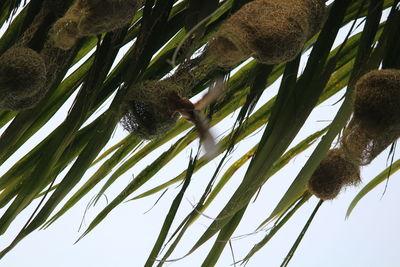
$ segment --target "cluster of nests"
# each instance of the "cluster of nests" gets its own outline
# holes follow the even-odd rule
[[[235,13],[223,24],[209,43],[204,53],[203,61],[199,65],[194,74],[192,70],[191,78],[199,80],[198,76],[202,76],[207,71],[214,68],[230,69],[249,57],[253,57],[259,62],[266,64],[274,64],[283,63],[294,59],[302,50],[306,41],[319,31],[322,25],[325,9],[325,0],[288,0],[284,1],[268,0],[254,0],[245,5]],[[122,122],[125,129],[146,139],[152,139],[161,135],[173,126],[178,116],[175,107],[180,98],[183,105],[190,92],[178,78],[183,73],[181,71],[169,78],[158,81],[148,81],[135,85],[131,88],[126,107],[126,112]],[[175,103],[171,105],[168,101],[171,95],[175,95]],[[194,108],[189,105],[189,109]]]
[[[341,140],[339,148],[330,150],[315,171],[308,183],[308,191],[321,199],[326,200],[334,199],[340,192],[343,187],[360,183],[360,167],[368,164],[387,147],[397,140],[400,136],[400,70],[394,69],[385,69],[383,70],[374,70],[362,76],[356,84],[354,102],[354,112],[351,120],[345,130]]]
[[[196,106],[187,100],[193,86],[215,68],[230,69],[248,57],[253,57],[258,61],[265,64],[277,64],[292,60],[301,52],[307,40],[319,31],[322,25],[325,9],[325,0],[288,0],[284,1],[266,0],[254,0],[245,5],[235,13],[223,24],[209,43],[200,61],[183,64],[173,76],[162,80],[147,81],[136,84],[129,88],[124,108],[125,112],[121,123],[128,131],[145,139],[152,139],[161,135],[173,126],[179,116],[178,111],[182,114],[194,112]],[[44,0],[42,9],[17,43],[0,56],[0,109],[21,110],[36,106],[47,92],[73,54],[78,39],[87,36],[92,36],[117,29],[129,23],[132,19],[140,3],[140,0],[77,0],[68,8],[61,0]],[[40,38],[45,30],[47,37],[42,45],[32,44]],[[50,21],[48,16],[54,16]],[[63,9],[55,12],[54,9]],[[49,28],[49,20],[52,26]]]
[[[47,92],[67,67],[75,52],[76,40],[85,36],[92,36],[117,29],[129,23],[135,14],[138,4],[138,0],[77,0],[68,10],[63,0],[44,0],[41,8],[31,24],[12,47],[5,51],[0,57],[0,108],[10,110],[22,110],[35,107],[44,97]],[[48,38],[42,38],[44,32]]]

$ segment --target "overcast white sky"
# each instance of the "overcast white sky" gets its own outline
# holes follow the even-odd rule
[[[0,266],[11,267],[29,266],[33,267],[76,266],[122,267],[143,265],[156,239],[170,205],[180,188],[173,187],[151,211],[144,214],[154,203],[159,195],[136,201],[125,203],[116,208],[96,229],[77,244],[72,245],[81,234],[77,232],[88,201],[99,191],[98,186],[88,196],[47,230],[35,232],[25,239],[0,262]],[[363,184],[356,188],[349,188],[335,200],[324,203],[305,236],[289,266],[360,267],[399,267],[398,242],[400,235],[398,210],[400,181],[398,173],[391,176],[384,196],[385,183],[380,185],[360,202],[349,219],[345,220],[345,213],[349,204],[357,192],[386,166],[387,150],[370,165],[362,169]],[[268,216],[312,152],[313,147],[298,156],[264,186],[256,202],[249,206],[244,219],[233,236],[249,235],[243,238],[234,239],[232,243],[236,261],[244,257],[252,246],[264,236],[264,232],[252,234],[258,225]],[[263,249],[256,254],[249,263],[249,267],[266,266],[279,266],[303,227],[317,202],[317,198],[312,198]],[[218,162],[217,158],[195,175],[183,201],[173,229],[192,208],[192,204],[198,201]],[[313,112],[294,144],[327,125],[340,105],[339,95],[325,102]],[[0,167],[0,174],[4,173],[16,159],[28,151],[64,119],[72,102],[71,98],[47,127],[41,130],[38,135],[5,164]],[[179,173],[188,162],[189,150],[185,150],[180,156],[158,174],[140,192],[169,179]],[[194,224],[175,253],[172,257],[181,257],[186,253],[211,222],[205,215]],[[247,165],[236,173],[229,184],[211,207],[206,212],[206,216],[215,217],[238,185],[246,169]],[[200,266],[213,243],[209,242],[187,258],[165,265],[179,267]],[[120,179],[106,194],[111,200],[139,171],[158,155],[157,151],[151,155],[148,161],[139,164]],[[6,234],[0,238],[0,249],[8,245],[29,216],[33,207],[24,212]],[[242,142],[232,157],[230,163],[246,152],[260,138],[261,132]],[[86,216],[86,227],[106,203],[104,198],[97,207],[90,209]],[[233,262],[230,250],[226,248],[217,266],[230,266]],[[221,134],[232,124],[233,116],[213,129],[214,133]],[[119,127],[114,136],[113,144],[128,134]],[[266,91],[263,100],[270,98],[277,90],[275,86]],[[86,178],[96,170],[97,166],[90,170]],[[397,152],[395,159],[398,159],[399,148]],[[169,148],[169,144],[160,149]]]

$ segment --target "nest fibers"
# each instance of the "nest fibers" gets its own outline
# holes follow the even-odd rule
[[[56,46],[62,49],[67,50],[73,46],[78,38],[86,36],[92,36],[111,31],[122,27],[131,21],[137,9],[139,1],[137,0],[78,0],[70,7],[64,16],[55,23],[52,29],[52,38]]]
[[[330,200],[335,198],[340,192],[343,187],[347,185],[354,185],[360,183],[360,174],[359,167],[356,163],[349,159],[343,151],[338,149],[333,149],[328,151],[326,156],[317,168],[308,182],[308,191],[323,200]]]
[[[0,104],[0,108],[12,110],[19,110],[34,107],[45,92],[43,91],[46,83],[46,69],[44,60],[39,54],[30,48],[22,47],[15,47],[7,50],[0,58],[0,93],[1,97]]]
[[[160,136],[170,129],[176,122],[180,115],[170,107],[171,99],[176,93],[180,97],[185,97],[188,93],[186,89],[172,79],[165,79],[167,80],[155,81],[146,81],[137,85],[128,92],[125,108],[125,114],[121,122],[124,128],[135,135],[144,139],[153,139]]]
[[[325,3],[321,0],[288,0],[284,1],[266,0],[256,0],[245,5],[237,12],[230,17],[222,26],[210,44],[210,49],[215,58],[216,63],[222,67],[229,67],[251,56],[260,62],[266,64],[275,64],[289,61],[295,58],[301,51],[306,41],[318,31],[322,25]]]
[[[348,154],[356,160],[362,165],[368,164],[388,146],[399,138],[400,134],[400,70],[390,69],[384,70],[374,70],[362,76],[356,85],[354,104],[354,115],[342,138],[342,146]]]
[[[209,59],[206,54],[200,56],[182,63],[172,76],[163,80],[155,80],[145,81],[134,86],[128,90],[125,106],[125,113],[121,122],[123,127],[130,132],[143,139],[153,139],[160,136],[165,133],[174,126],[179,116],[178,112],[194,110],[195,105],[185,98],[191,94],[191,89],[202,83],[203,79],[216,67]]]
[[[56,48],[51,40],[44,38],[48,33],[50,25],[58,19],[67,10],[67,4],[60,0],[44,0],[40,9],[29,26],[22,34],[14,45],[1,56],[0,63],[0,78],[1,90],[0,108],[15,110],[21,110],[35,107],[45,96],[49,90],[58,85],[65,73],[71,61],[75,54],[75,49],[66,51]]]

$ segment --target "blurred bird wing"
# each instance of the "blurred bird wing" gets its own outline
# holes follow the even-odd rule
[[[206,108],[209,105],[215,102],[222,94],[224,89],[225,83],[224,76],[220,76],[215,79],[215,80],[214,84],[210,87],[208,91],[199,101],[194,104],[195,109],[198,110],[202,110]]]
[[[211,133],[209,129],[209,124],[208,120],[205,116],[201,111],[195,110],[192,114],[192,122],[194,123],[200,138],[202,144],[205,150],[206,154],[205,156],[209,158],[213,158],[217,153],[220,147],[216,144],[214,136]]]

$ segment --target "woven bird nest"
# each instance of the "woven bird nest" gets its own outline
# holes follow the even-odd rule
[[[330,150],[317,168],[308,182],[308,191],[321,199],[326,200],[334,199],[345,185],[354,185],[360,183],[360,175],[359,166],[348,158],[341,150],[337,149]]]
[[[138,4],[138,0],[81,0],[82,12],[83,14],[79,22],[78,27],[79,34],[82,36],[90,36],[114,30],[122,27],[130,22],[135,14]]]
[[[210,49],[214,57],[217,64],[222,67],[229,67],[251,56],[260,62],[266,64],[275,64],[289,61],[295,58],[301,51],[306,41],[320,29],[322,23],[324,11],[324,1],[318,0],[290,0],[284,1],[262,0],[256,0],[245,5],[225,22],[216,34],[215,38],[210,42]]]
[[[146,81],[132,88],[128,94],[126,103],[125,114],[121,122],[125,129],[141,138],[150,140],[160,136],[170,129],[176,122],[179,117],[178,113],[171,109],[170,101],[172,94],[177,94],[182,97],[187,95],[187,90],[172,80],[165,79],[167,80],[155,81]]]
[[[21,47],[15,47],[7,50],[0,58],[0,92],[2,97],[0,101],[0,108],[11,110],[20,110],[34,107],[41,98],[46,81],[46,69],[44,60],[37,52],[29,48]]]
[[[356,121],[371,134],[380,134],[384,131],[400,124],[400,70],[390,69],[386,69],[384,70],[374,70],[362,76],[356,85],[354,104],[354,120]]]
[[[77,28],[78,24],[75,17],[70,15],[74,13],[72,12],[56,21],[56,22],[51,29],[50,33],[51,39],[53,42],[55,47],[65,50],[71,49],[75,44],[77,40],[78,36],[78,30]]]
[[[78,0],[70,7],[64,16],[56,22],[52,28],[51,33],[52,38],[56,46],[62,49],[67,50],[73,46],[78,38],[86,36],[94,36],[103,33],[115,30],[124,26],[130,22],[134,16],[138,6],[138,0]]]
[[[341,142],[343,148],[349,156],[358,161],[360,165],[367,165],[386,148],[400,137],[400,70],[386,69],[388,70],[374,70],[362,76],[356,85],[354,104],[354,114],[352,119],[345,131]]]

